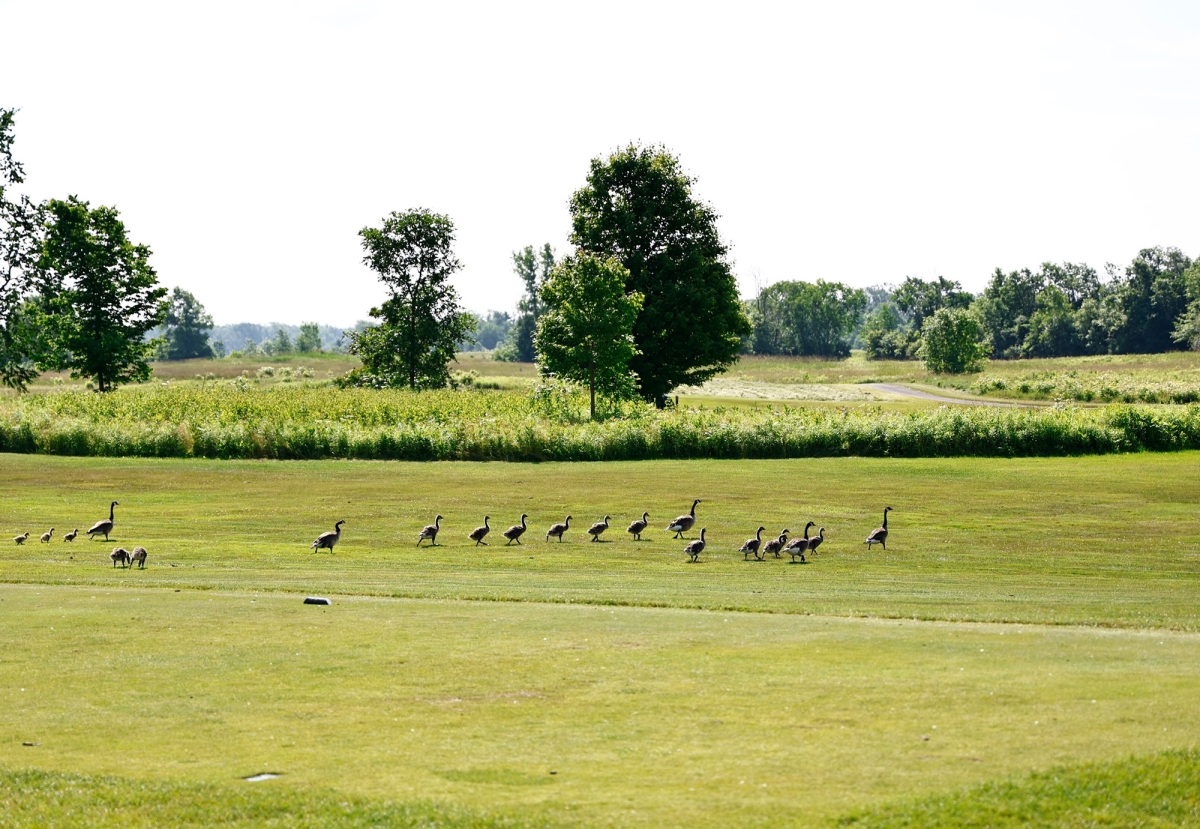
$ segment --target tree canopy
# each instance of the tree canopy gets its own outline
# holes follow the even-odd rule
[[[377,273],[391,295],[378,308],[372,308],[369,314],[381,324],[352,334],[350,351],[360,356],[364,365],[350,381],[379,385],[405,385],[412,389],[445,387],[449,380],[449,365],[455,357],[455,346],[474,329],[474,318],[459,307],[457,293],[448,279],[462,267],[452,251],[455,232],[451,218],[422,208],[389,214],[378,228],[366,227],[360,231],[366,264]]]
[[[815,355],[833,357],[848,356],[850,349],[850,338],[867,303],[865,292],[842,284],[818,280],[815,284],[804,282],[778,282],[764,288],[752,304],[750,315],[753,327],[751,342],[755,354]]]
[[[213,358],[214,352],[209,341],[209,333],[213,327],[213,320],[193,294],[177,286],[171,293],[165,319],[166,352],[168,360],[180,360],[196,358]]]
[[[683,172],[678,159],[662,147],[630,145],[605,158],[592,159],[586,184],[571,197],[572,243],[580,250],[602,259],[615,258],[629,271],[624,292],[642,294],[644,301],[632,332],[638,352],[630,361],[644,399],[658,399],[680,384],[701,384],[736,361],[742,338],[750,333],[750,326],[739,300],[736,283],[727,258],[729,250],[717,232],[717,212],[692,195],[694,180]]]
[[[982,371],[988,352],[983,331],[975,315],[965,309],[944,307],[925,319],[922,329],[922,341],[921,352],[928,370],[938,373],[966,373]]]
[[[44,205],[34,202],[25,194],[15,194],[12,187],[24,183],[24,168],[13,156],[15,109],[0,109],[0,384],[21,390],[39,373],[35,363],[44,344],[41,327],[37,324],[34,297],[38,284],[36,264],[41,248],[45,216]]]
[[[508,343],[497,355],[497,359],[521,362],[533,362],[537,354],[534,341],[537,324],[544,310],[539,295],[555,263],[553,248],[547,242],[539,252],[530,246],[512,254],[514,270],[525,285],[525,292],[518,304],[518,314],[508,334]]]
[[[538,325],[536,338],[540,369],[543,373],[565,378],[588,386],[590,394],[590,414],[595,419],[597,392],[613,398],[629,397],[635,390],[636,378],[628,368],[636,353],[632,329],[642,302],[641,294],[625,292],[629,272],[614,258],[600,259],[585,252],[557,264],[539,293],[545,308]]]

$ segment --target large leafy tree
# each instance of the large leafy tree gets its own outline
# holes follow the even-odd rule
[[[850,348],[849,340],[867,303],[865,292],[840,284],[818,280],[815,284],[804,282],[777,282],[763,289],[754,303],[751,315],[754,329],[752,339],[754,352],[758,354],[815,355],[834,357],[848,356]]]
[[[40,250],[44,218],[44,205],[34,202],[25,194],[15,195],[12,188],[24,182],[24,168],[13,156],[15,109],[0,109],[0,384],[21,390],[39,373],[34,363],[45,341],[40,335],[43,330],[35,321],[37,316],[33,298],[38,284],[36,264]]]
[[[921,354],[929,371],[940,373],[969,373],[981,371],[985,365],[988,352],[983,329],[972,312],[956,308],[941,308],[931,316],[926,318],[922,327],[922,339]]]
[[[1172,336],[1178,318],[1185,313],[1188,305],[1186,272],[1192,261],[1178,249],[1156,247],[1141,250],[1125,271],[1125,278],[1116,288],[1125,318],[1125,324],[1115,332],[1112,350],[1121,353],[1155,353],[1172,350],[1175,346]]]
[[[51,200],[48,205],[49,222],[38,267],[47,277],[45,322],[56,347],[46,360],[47,367],[70,370],[73,377],[90,377],[102,393],[124,382],[148,380],[150,370],[147,361],[153,347],[145,341],[145,334],[163,321],[166,310],[163,300],[167,290],[158,285],[157,275],[149,263],[150,248],[132,243],[115,207],[92,207],[72,196],[66,200]]]
[[[453,253],[454,225],[449,217],[423,209],[391,213],[378,228],[366,227],[360,231],[366,264],[375,271],[391,296],[369,314],[381,323],[363,331],[351,333],[351,351],[364,361],[360,375],[369,375],[370,383],[413,388],[440,388],[449,382],[449,364],[455,357],[456,345],[475,329],[474,317],[460,308],[456,291],[448,279],[462,267]]]
[[[597,392],[615,398],[627,397],[634,391],[636,379],[628,366],[637,353],[631,331],[643,302],[639,293],[625,293],[629,272],[614,258],[600,259],[585,252],[559,262],[541,289],[540,296],[545,308],[538,325],[536,338],[540,371],[589,386],[591,418],[595,418]]]
[[[214,352],[209,341],[209,333],[213,327],[213,320],[193,294],[176,286],[170,296],[166,316],[166,348],[168,360],[182,360],[196,358],[213,358]]]
[[[624,292],[641,294],[645,301],[632,330],[638,353],[632,358],[631,367],[639,379],[639,392],[647,399],[659,400],[678,384],[701,384],[736,361],[742,338],[750,333],[750,326],[738,297],[736,283],[728,261],[728,248],[718,234],[716,212],[692,194],[694,180],[683,172],[678,159],[663,148],[631,145],[607,157],[592,160],[586,185],[573,195],[570,204],[573,230],[571,240],[578,250],[605,259],[615,257],[629,273]]]

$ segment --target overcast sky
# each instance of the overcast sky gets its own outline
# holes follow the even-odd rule
[[[467,308],[512,309],[522,287],[511,271],[511,252],[529,243],[567,250],[569,195],[584,182],[589,160],[631,141],[666,144],[697,180],[697,193],[716,207],[743,291],[781,279],[836,280],[859,286],[941,274],[979,291],[994,268],[1034,267],[1044,260],[1127,263],[1142,246],[1169,245],[1200,255],[1200,2],[799,3],[703,2],[503,3],[263,2],[145,3],[0,0],[0,106],[18,107],[16,152],[28,170],[27,191],[39,198],[71,195],[119,208],[134,240],[150,245],[162,283],[193,290],[220,323],[312,320],[346,326],[363,317],[383,291],[362,263],[357,231],[392,211],[424,206],[454,218],[464,271],[455,279]]]

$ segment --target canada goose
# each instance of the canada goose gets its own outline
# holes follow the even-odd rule
[[[52,536],[54,532],[54,528],[52,526],[49,531],[41,535],[40,539],[42,543],[47,543],[51,541]]]
[[[501,534],[508,540],[506,546],[508,546],[514,541],[520,544],[519,538],[527,531],[526,520],[528,516],[524,512],[521,516],[521,523],[510,527]]]
[[[636,520],[629,525],[627,532],[633,535],[635,540],[641,541],[640,534],[648,527],[648,513],[644,512],[640,520]]]
[[[696,520],[695,511],[696,505],[702,502],[700,499],[695,499],[689,514],[682,515],[676,518],[666,529],[676,533],[675,538],[681,538],[683,533],[691,529],[694,525]]]
[[[28,531],[22,534],[14,537],[14,542],[18,545],[23,544],[28,538],[30,534]]]
[[[785,528],[777,538],[768,540],[763,545],[762,550],[764,558],[769,553],[773,554],[776,558],[780,557],[779,553],[786,541],[789,530]]]
[[[809,539],[809,544],[808,549],[809,553],[815,553],[824,539],[825,528],[821,527],[819,530],[819,535]]]
[[[700,539],[691,541],[686,547],[684,551],[690,558],[690,562],[694,563],[698,561],[699,554],[704,550],[706,545],[705,538],[706,528],[702,528],[700,532]]]
[[[310,546],[310,549],[328,549],[331,553],[334,552],[334,546],[340,541],[341,525],[347,522],[343,520],[339,520],[335,525],[334,531],[328,531],[319,535]]]
[[[609,526],[610,516],[605,514],[603,521],[595,523],[587,530],[587,533],[592,536],[592,541],[599,541],[599,536],[607,530]]]
[[[420,532],[417,545],[419,547],[422,541],[427,539],[431,541],[431,546],[436,546],[436,537],[440,529],[440,521],[444,517],[438,513],[433,524],[425,526]]]
[[[888,512],[894,509],[889,506],[884,508],[883,523],[881,527],[877,528],[868,535],[864,542],[868,545],[868,550],[871,550],[874,543],[880,543],[886,551],[886,540],[888,536],[888,528],[887,526]]]
[[[811,540],[808,535],[809,529],[816,524],[810,520],[805,527],[803,537],[794,539],[783,549],[790,554],[794,563],[797,555],[799,556],[802,563],[806,563],[805,553],[811,548]]]
[[[485,516],[484,525],[476,528],[469,534],[469,538],[475,541],[477,547],[481,544],[488,546],[483,540],[490,531],[490,527],[489,522],[490,516]]]
[[[551,536],[558,536],[560,543],[563,539],[563,535],[569,529],[569,523],[573,516],[568,515],[563,523],[557,523],[551,526],[547,533],[546,538],[547,543]]]
[[[130,567],[135,563],[139,564],[139,569],[144,569],[147,556],[147,552],[145,548],[140,546],[135,548],[130,558]]]
[[[129,553],[123,548],[117,547],[109,554],[115,568],[119,562],[123,568],[129,565],[130,560]]]
[[[110,515],[108,519],[99,521],[87,531],[90,537],[94,540],[94,535],[99,534],[103,534],[106,541],[114,526],[114,507],[120,503],[113,501],[110,505]]]
[[[78,528],[75,528],[72,532],[66,533],[63,537],[63,542],[73,542],[77,536],[78,532]]]
[[[754,554],[757,560],[762,560],[759,554],[759,550],[761,543],[761,534],[766,528],[760,525],[756,533],[756,537],[748,540],[743,544],[739,551],[744,552],[744,560],[748,560],[748,554]]]

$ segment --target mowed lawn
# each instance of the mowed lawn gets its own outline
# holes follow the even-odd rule
[[[0,581],[394,596],[580,602],[946,620],[1000,621],[1200,629],[1200,453],[1174,453],[1054,459],[822,459],[779,461],[690,461],[572,464],[155,461],[0,455]],[[826,542],[808,566],[777,560],[746,562],[736,548],[758,528],[801,530],[808,519],[826,528]],[[683,545],[662,528],[695,499],[701,498],[696,529],[707,527],[709,544],[698,564],[687,564]],[[62,533],[106,517],[109,500],[119,501],[113,540],[61,542]],[[107,554],[118,544],[150,550],[146,571],[113,570]],[[884,505],[893,506],[888,550],[867,551],[861,539],[879,523]],[[309,551],[311,540],[342,518],[347,522],[335,553]],[[505,547],[500,532],[526,512],[532,517],[524,545]],[[416,549],[417,533],[439,513],[445,516],[439,547]],[[465,537],[486,515],[492,516],[491,546],[477,548]],[[569,513],[575,518],[564,543],[545,542],[545,529]],[[589,543],[583,529],[608,513],[613,518],[604,543]],[[638,544],[623,529],[646,510],[652,526]],[[26,529],[33,534],[23,547],[6,539]],[[36,539],[52,525],[57,537],[47,545]]]
[[[1102,762],[1196,746],[1200,725],[1200,454],[1079,458],[549,464],[156,461],[0,455],[0,528],[32,533],[26,545],[0,545],[0,767],[117,776],[135,793],[141,781],[298,793],[405,804],[421,801],[563,826],[818,826],[862,810],[941,795],[1066,763]],[[827,541],[809,565],[744,560],[736,548],[759,524],[800,530],[809,517],[827,528]],[[695,499],[711,545],[694,565],[662,528]],[[61,533],[105,517],[109,500],[120,500],[113,540],[61,542]],[[117,544],[150,550],[147,570],[114,570],[106,554]],[[889,550],[867,552],[860,541],[893,505]],[[311,540],[339,518],[348,521],[335,554],[310,552]],[[446,516],[440,547],[415,549],[416,533],[437,511]],[[533,516],[525,545],[505,548],[499,533],[525,511]],[[582,529],[607,512],[614,516],[608,544],[588,543]],[[492,546],[475,548],[465,536],[487,513],[493,517]],[[569,512],[576,517],[565,543],[543,541],[545,528]],[[644,509],[653,517],[643,543],[631,541],[623,527]],[[305,606],[301,597],[330,594],[332,607]],[[284,776],[257,784],[238,779],[267,770]],[[53,524],[54,542],[36,541]]]

